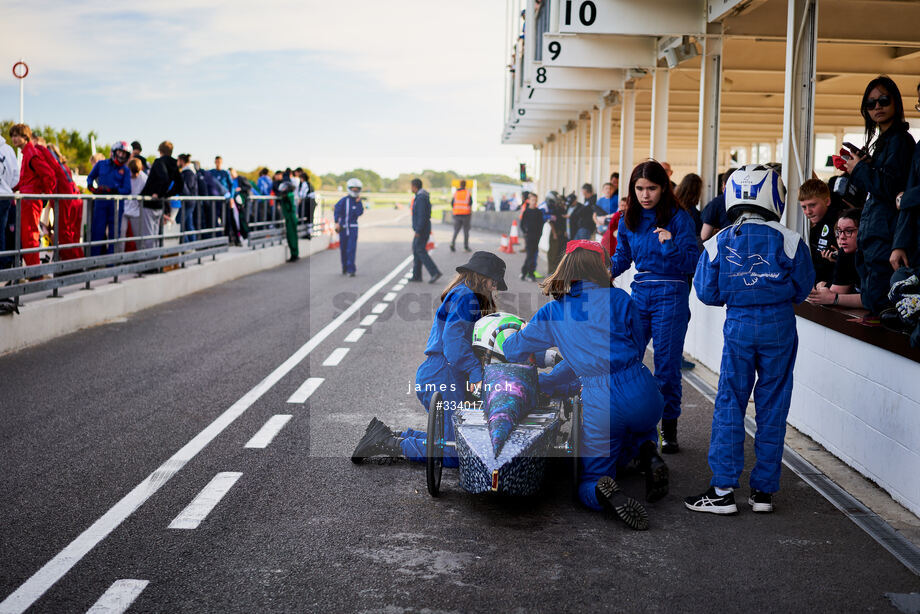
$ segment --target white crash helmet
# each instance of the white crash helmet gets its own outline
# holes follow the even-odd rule
[[[348,190],[356,189],[360,190],[363,189],[363,184],[359,179],[355,178],[350,178],[347,182],[346,186]]]
[[[743,212],[757,212],[772,221],[779,221],[785,208],[786,190],[779,174],[773,169],[763,165],[746,165],[737,170],[731,175],[726,183],[725,192],[725,207],[727,216],[733,223]]]
[[[486,357],[505,361],[503,350],[503,344],[506,338],[523,327],[525,322],[515,315],[503,312],[496,312],[480,318],[474,325],[472,345],[475,353],[481,358]]]

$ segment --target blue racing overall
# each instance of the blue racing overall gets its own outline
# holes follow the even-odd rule
[[[655,210],[643,210],[638,228],[633,232],[621,219],[618,229],[617,247],[612,260],[612,276],[617,277],[634,262],[637,272],[631,286],[633,300],[637,308],[641,324],[642,348],[646,347],[649,339],[653,339],[655,376],[665,401],[663,419],[676,419],[680,416],[682,389],[680,368],[684,342],[690,317],[689,300],[690,279],[699,258],[699,252],[693,220],[686,211],[678,210],[665,227],[673,237],[661,244],[655,231],[656,227]]]
[[[575,281],[569,293],[544,305],[521,331],[512,334],[502,343],[505,356],[510,362],[525,362],[531,353],[557,346],[564,359],[551,374],[540,378],[543,393],[566,390],[566,373],[577,376],[581,383],[583,407],[581,447],[577,452],[580,459],[579,496],[583,504],[595,510],[602,509],[595,496],[596,482],[603,476],[615,477],[617,465],[622,465],[636,457],[640,445],[648,440],[657,443],[656,425],[662,417],[663,401],[654,378],[641,361],[645,346],[639,314],[628,294],[619,288],[603,288],[589,281]]]
[[[709,305],[727,305],[722,361],[713,417],[709,461],[713,474],[711,485],[720,488],[737,488],[744,465],[744,419],[752,388],[756,410],[755,465],[750,476],[750,487],[768,493],[778,492],[785,432],[793,385],[793,371],[797,350],[797,334],[793,305],[805,300],[814,284],[815,274],[808,247],[798,234],[776,222],[768,222],[749,212],[705,243],[705,254],[698,262],[694,284],[699,299]]]
[[[427,358],[418,368],[416,376],[416,395],[427,413],[433,393],[440,392],[444,404],[444,438],[450,441],[454,441],[453,410],[464,401],[467,384],[481,382],[483,371],[480,361],[473,352],[472,341],[474,324],[481,316],[480,304],[475,294],[464,283],[460,283],[449,292],[437,310],[425,350]],[[403,453],[408,459],[418,462],[426,461],[426,432],[408,429],[398,435],[403,439],[401,446]],[[458,467],[458,462],[455,448],[444,448],[444,467]]]
[[[334,222],[340,225],[339,237],[341,261],[343,273],[356,273],[355,259],[358,235],[358,217],[362,215],[364,211],[363,202],[350,195],[344,197],[337,202],[334,208]]]

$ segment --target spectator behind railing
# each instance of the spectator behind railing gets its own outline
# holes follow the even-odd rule
[[[897,195],[905,189],[915,142],[907,130],[909,126],[904,120],[903,102],[897,86],[889,77],[880,76],[869,82],[863,95],[860,110],[865,122],[866,146],[860,151],[841,151],[850,180],[869,195],[863,208],[860,226],[857,268],[860,274],[863,304],[875,316],[891,305],[887,295],[893,270],[891,263],[893,237],[898,214],[895,201]]]
[[[58,236],[58,244],[62,245],[80,243],[83,208],[83,201],[79,199],[62,199],[57,202],[57,217],[54,222]],[[67,160],[56,145],[50,144],[46,148],[51,157],[46,158],[56,171],[56,193],[80,195],[80,191],[73,180],[73,173],[67,165]],[[81,247],[60,249],[59,260],[70,260],[84,257],[84,253]],[[54,207],[55,201],[49,201],[47,206]]]
[[[893,244],[893,250],[891,256],[891,264],[896,271],[905,266],[913,268],[915,272],[920,273],[920,143],[915,147],[906,188],[897,204],[900,209]],[[918,101],[914,108],[920,113],[920,83],[917,89]]]
[[[182,179],[180,193],[184,197],[182,201],[181,213],[183,224],[183,230],[187,232],[196,230],[195,222],[195,218],[197,210],[198,201],[188,197],[199,196],[198,179],[195,169],[191,163],[190,154],[180,154],[177,158],[177,165]],[[198,238],[196,234],[191,234],[182,236],[182,242],[189,242],[194,241]]]
[[[15,152],[11,146],[7,144],[4,135],[0,135],[0,251],[11,249],[13,245],[8,245],[6,240],[7,234],[9,214],[14,201],[4,197],[13,193],[13,187],[19,182],[19,164]],[[12,267],[12,257],[0,257],[0,269]]]
[[[52,194],[55,187],[55,178],[54,171],[43,158],[37,147],[32,142],[32,133],[30,127],[24,124],[15,124],[10,129],[11,144],[22,151],[22,164],[18,183],[12,190],[27,194]],[[39,222],[42,209],[42,200],[22,199],[20,209],[20,243],[22,249],[37,248],[40,244]],[[21,255],[25,265],[30,266],[38,265],[40,261],[38,251]]]
[[[140,236],[141,220],[141,206],[138,199],[127,199],[124,205],[124,210],[119,231],[119,238],[127,238],[129,229],[133,236]],[[128,163],[128,167],[131,174],[130,183],[130,194],[135,196],[141,193],[146,183],[148,175],[144,172],[141,158],[131,158]],[[119,243],[116,247],[116,252],[122,252],[126,250],[127,243]]]
[[[150,196],[153,200],[143,201],[140,223],[140,235],[151,235],[158,234],[160,230],[160,224],[164,206],[169,207],[167,199],[179,193],[182,183],[176,159],[172,157],[173,145],[168,141],[163,141],[158,147],[160,157],[152,164],[149,176],[141,194],[145,196]],[[155,246],[155,240],[151,239],[141,241],[140,249],[151,248]]]
[[[860,224],[860,210],[850,209],[839,214],[834,230],[837,246],[832,252],[834,265],[831,277],[826,281],[819,281],[806,299],[811,303],[822,305],[836,305],[853,308],[863,308],[859,285],[860,281],[856,270],[857,236]]]
[[[90,192],[97,194],[126,195],[130,194],[130,172],[125,166],[130,156],[126,141],[116,141],[111,148],[111,158],[101,160],[95,164],[87,178],[87,186]],[[121,216],[122,207],[116,205],[116,200],[93,200],[91,237],[93,241],[113,240],[118,234],[118,220]],[[92,256],[97,256],[103,253],[109,254],[113,253],[113,244],[103,246],[92,246],[90,251]]]
[[[132,151],[131,158],[139,160],[142,166],[142,170],[145,176],[149,173],[149,165],[146,159],[142,154],[142,147],[139,141],[134,140],[131,144]]]

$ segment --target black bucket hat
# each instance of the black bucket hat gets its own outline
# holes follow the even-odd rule
[[[460,273],[467,271],[478,273],[497,282],[497,289],[505,292],[508,288],[504,280],[504,276],[506,265],[504,261],[493,253],[484,251],[476,251],[466,264],[457,267],[456,271]]]

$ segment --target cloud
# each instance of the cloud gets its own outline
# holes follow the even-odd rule
[[[0,1],[0,11],[9,25],[0,41],[0,58],[25,57],[33,71],[26,86],[33,99],[67,101],[67,118],[85,130],[96,128],[106,140],[131,131],[154,141],[181,128],[194,137],[195,152],[219,150],[229,157],[235,146],[243,168],[248,160],[273,162],[260,153],[303,159],[303,147],[321,168],[327,156],[348,159],[347,147],[375,160],[410,157],[424,150],[434,168],[448,164],[452,156],[489,161],[515,159],[528,149],[500,146],[504,84],[504,3],[493,0],[472,0],[462,3],[421,0],[250,1],[162,0],[130,6],[94,0],[67,4],[42,0],[15,2]],[[16,87],[10,75],[0,79],[0,96]],[[57,124],[59,119],[43,114],[42,123]],[[121,104],[136,109],[131,115],[120,112]],[[36,29],[14,24],[41,24]],[[191,115],[195,121],[173,121]],[[251,143],[244,151],[238,141]]]

